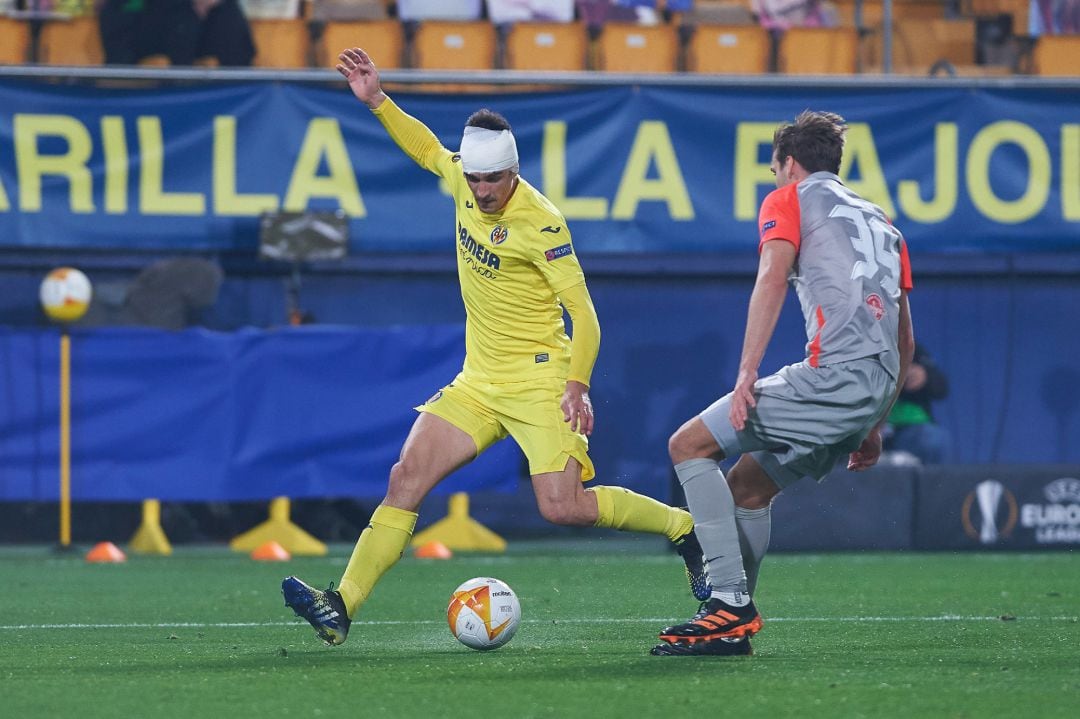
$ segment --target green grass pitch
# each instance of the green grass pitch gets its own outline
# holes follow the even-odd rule
[[[1074,552],[1035,554],[858,554],[769,556],[763,569],[757,601],[766,621],[752,657],[650,657],[647,652],[666,620],[686,620],[696,608],[685,587],[677,557],[652,541],[512,544],[507,555],[459,555],[448,561],[405,559],[392,569],[355,622],[348,643],[335,649],[322,646],[308,626],[282,606],[279,579],[292,572],[318,585],[338,578],[351,548],[334,546],[329,557],[267,564],[220,549],[180,549],[169,558],[133,558],[120,565],[92,565],[39,548],[0,548],[0,715],[12,717],[427,717],[871,717],[1080,717],[1080,555]],[[500,577],[518,591],[524,623],[509,645],[487,654],[466,649],[451,638],[443,616],[450,591],[463,580],[477,575]]]

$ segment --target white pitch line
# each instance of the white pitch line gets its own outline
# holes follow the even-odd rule
[[[211,623],[189,622],[139,623],[73,623],[0,625],[0,630],[98,629],[139,629],[148,628],[161,629],[184,628],[205,629],[303,626],[301,619],[291,622],[233,622]],[[1002,621],[1002,616],[977,616],[944,615],[924,617],[766,617],[766,622],[799,622],[804,623],[825,622],[865,623],[884,622],[967,622]],[[661,623],[674,621],[671,617],[653,618],[537,619],[524,619],[522,623],[541,624],[553,624]],[[378,626],[407,625],[438,625],[446,623],[441,620],[375,620],[353,622],[357,625]],[[1072,616],[1031,617],[1019,616],[1017,620],[1032,621],[1079,622],[1080,617]]]

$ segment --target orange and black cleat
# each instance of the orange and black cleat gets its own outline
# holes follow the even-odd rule
[[[740,638],[724,638],[698,641],[693,643],[682,641],[671,643],[663,642],[655,646],[649,651],[652,656],[749,656],[753,654],[750,638],[745,636]]]
[[[753,636],[763,628],[763,621],[752,601],[741,607],[732,606],[715,597],[701,603],[699,610],[689,622],[664,628],[658,637],[665,642],[690,644],[721,639],[734,639]]]

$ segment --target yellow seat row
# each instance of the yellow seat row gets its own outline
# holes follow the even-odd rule
[[[359,46],[368,50],[381,68],[393,69],[406,67],[435,70],[488,70],[498,68],[531,71],[563,71],[594,70],[636,73],[663,73],[678,71],[719,74],[753,74],[769,72],[774,38],[757,25],[698,25],[684,44],[678,28],[668,25],[644,26],[609,22],[594,41],[583,23],[521,23],[510,28],[502,45],[496,28],[488,22],[421,22],[407,44],[403,24],[393,19],[367,21],[348,21],[311,25],[303,20],[251,20],[256,47],[270,50],[257,52],[254,65],[269,68],[333,67],[340,49]],[[796,28],[783,33],[776,49],[776,71],[790,74],[852,74],[880,68],[881,34],[862,35],[853,27]],[[894,26],[893,67],[897,73],[923,74],[942,59],[957,67],[974,66],[975,21],[932,18],[910,18]],[[37,62],[50,65],[96,65],[104,62],[96,19],[87,17],[44,23],[38,42]],[[1044,75],[1080,75],[1080,36],[1048,36],[1039,39],[1034,48],[1034,72]],[[31,44],[26,23],[0,17],[0,65],[27,62]],[[162,64],[163,58],[151,58],[147,64]]]

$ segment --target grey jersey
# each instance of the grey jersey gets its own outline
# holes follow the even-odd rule
[[[876,355],[894,379],[899,375],[898,329],[900,288],[911,289],[910,272],[901,234],[889,222],[882,210],[845,187],[834,173],[817,172],[796,184],[788,185],[769,194],[762,205],[759,221],[762,244],[775,238],[790,241],[799,249],[797,259],[789,280],[797,292],[806,323],[808,362],[813,368]]]

